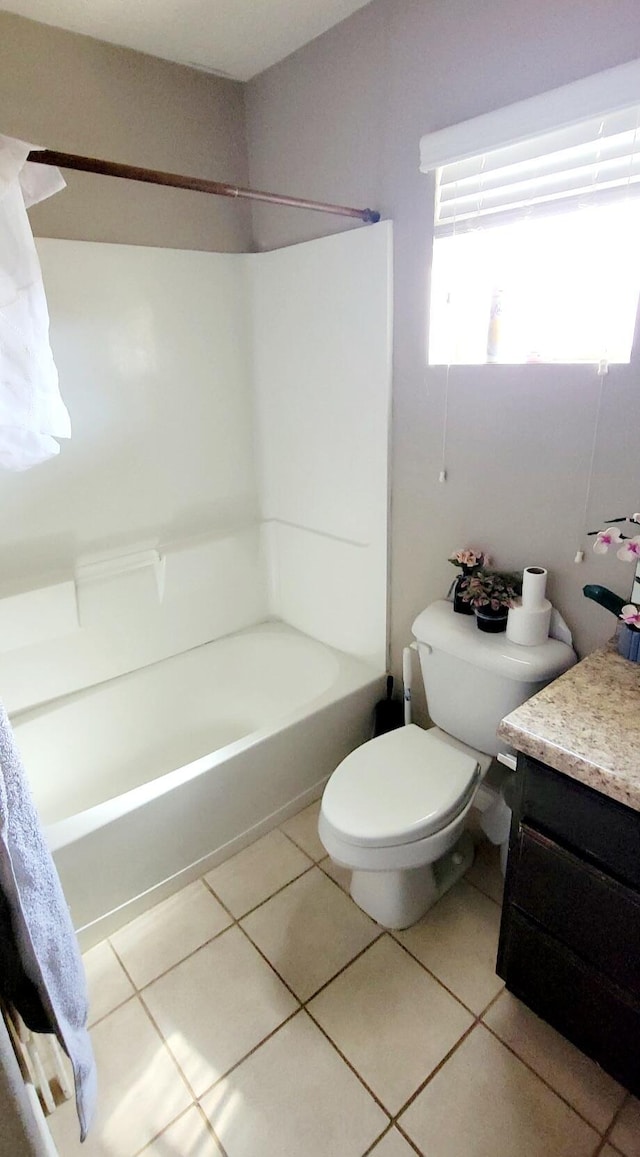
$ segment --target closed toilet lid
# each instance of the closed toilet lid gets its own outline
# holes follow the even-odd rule
[[[441,830],[461,812],[472,797],[480,777],[480,766],[473,756],[448,745],[427,730],[412,724],[367,741],[343,760],[329,780],[322,799],[322,815],[337,835],[358,846],[390,846],[409,843]]]

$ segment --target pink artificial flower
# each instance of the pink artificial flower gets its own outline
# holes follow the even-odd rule
[[[623,561],[632,561],[637,563],[640,559],[640,535],[626,540],[617,552],[617,557]]]
[[[620,613],[620,617],[627,626],[634,627],[640,630],[640,610],[637,606],[630,604],[623,607]]]
[[[603,554],[607,552],[610,546],[622,542],[622,536],[620,530],[616,527],[610,527],[599,532],[593,547],[595,553]]]
[[[466,548],[456,552],[450,557],[449,561],[460,566],[471,567],[475,567],[483,563],[483,552],[470,548]]]

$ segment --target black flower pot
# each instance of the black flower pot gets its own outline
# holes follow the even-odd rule
[[[499,633],[505,631],[507,623],[508,612],[508,608],[502,607],[496,612],[491,607],[475,607],[476,620],[478,629],[487,633]]]
[[[464,600],[462,595],[466,588],[469,576],[472,572],[463,569],[463,573],[458,576],[454,584],[453,597],[453,606],[454,612],[467,615],[473,615],[474,610],[470,602]]]

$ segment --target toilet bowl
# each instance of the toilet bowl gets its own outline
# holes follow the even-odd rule
[[[499,751],[496,730],[501,719],[577,661],[571,646],[553,638],[538,646],[522,647],[503,636],[479,633],[472,618],[454,613],[452,605],[443,599],[425,609],[413,623],[429,711],[434,726],[427,730],[411,724],[368,741],[345,758],[331,776],[323,794],[318,825],[319,838],[334,861],[352,871],[350,892],[355,902],[381,925],[399,930],[417,921],[469,867],[473,858],[473,840],[464,827],[471,807],[477,801],[482,826],[491,840],[501,846],[501,861],[505,864],[510,814],[501,796],[481,782]]]
[[[491,762],[489,757],[453,740],[436,728],[425,730],[413,724],[368,741],[345,758],[330,778],[323,796],[318,827],[321,840],[333,861],[352,870],[350,893],[357,904],[382,926],[399,929],[414,923],[469,867],[473,858],[473,840],[463,829],[479,785]]]

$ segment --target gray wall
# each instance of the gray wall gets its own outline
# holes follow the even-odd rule
[[[0,12],[0,132],[58,150],[242,184],[248,180],[242,85],[164,61]],[[210,196],[79,173],[68,173],[68,190],[31,211],[34,233],[43,236],[222,251],[244,251],[250,247],[250,219],[248,206]]]
[[[591,367],[489,366],[453,369],[450,380],[448,482],[440,486],[444,372],[425,367],[427,285],[431,242],[430,179],[418,172],[418,143],[421,135],[640,55],[640,7],[636,0],[409,0],[376,1],[250,83],[246,89],[251,183],[309,197],[378,208],[395,222],[395,349],[392,518],[392,637],[395,669],[415,613],[446,590],[454,572],[445,559],[454,548],[475,544],[486,547],[501,566],[541,563],[552,571],[551,595],[570,621],[582,653],[609,637],[615,623],[611,616],[581,597],[582,584],[595,580],[629,593],[631,569],[612,557],[596,558],[584,536],[586,484],[600,383]],[[589,530],[608,516],[640,508],[640,392],[637,360],[631,367],[613,369],[605,380],[594,480],[586,518]],[[342,219],[263,207],[254,209],[254,234],[259,247],[266,250],[351,226]],[[586,565],[576,566],[572,561],[579,545],[590,551]]]

